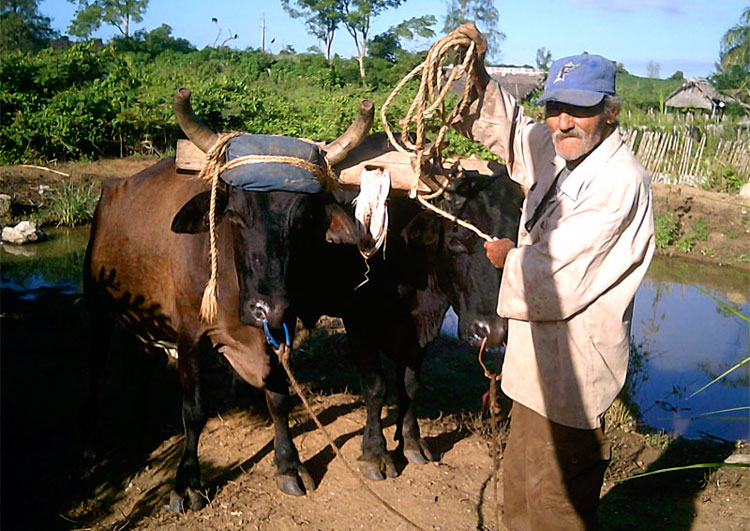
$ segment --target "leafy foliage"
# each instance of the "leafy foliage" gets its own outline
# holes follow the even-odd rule
[[[365,84],[365,58],[367,54],[367,49],[372,20],[381,14],[385,10],[398,7],[402,4],[404,0],[341,0],[341,5],[343,9],[344,15],[342,23],[346,30],[351,36],[354,42],[357,53],[357,58],[359,63],[361,80]]]
[[[116,27],[126,39],[130,36],[129,26],[131,22],[141,22],[148,5],[148,0],[68,0],[72,3],[78,3],[78,7],[68,29],[70,35],[87,38],[100,27],[102,23]]]
[[[746,72],[750,73],[750,5],[744,9],[740,19],[740,23],[729,29],[724,35],[721,42],[720,60],[722,71],[735,65],[743,68]]]
[[[505,39],[505,35],[499,28],[499,13],[492,0],[448,0],[447,5],[447,11],[443,31],[446,35],[460,25],[469,22],[474,22],[487,39],[488,48],[487,55],[489,59],[497,61],[500,56],[500,44]]]
[[[50,28],[50,19],[41,15],[38,11],[39,0],[1,0],[0,5],[0,50],[10,50],[35,51],[46,45],[49,39],[56,37],[56,32]]]
[[[326,59],[330,61],[331,57],[331,48],[336,32],[343,18],[342,7],[340,0],[281,0],[282,8],[294,18],[303,18],[309,33],[324,43],[326,50]]]

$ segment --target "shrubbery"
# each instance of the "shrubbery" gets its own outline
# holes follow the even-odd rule
[[[172,39],[166,26],[128,40],[115,39],[106,46],[90,43],[76,44],[65,50],[45,49],[33,55],[9,51],[0,53],[0,163],[79,159],[129,155],[145,151],[167,152],[174,146],[179,133],[172,114],[172,96],[181,85],[192,88],[195,112],[215,131],[241,130],[328,140],[337,137],[353,119],[362,98],[371,98],[378,110],[398,82],[424,59],[424,54],[400,53],[395,63],[380,57],[366,57],[367,87],[361,84],[357,60],[336,57],[329,64],[321,54],[270,55],[254,49],[206,48],[197,52],[186,42]],[[650,108],[658,111],[667,93],[679,84],[680,80],[649,80],[623,74],[618,82],[618,89],[626,103],[621,122],[625,125],[638,125]],[[403,117],[414,93],[414,83],[404,88],[389,112],[393,128],[398,130],[397,119]],[[488,158],[489,152],[453,134],[449,154],[477,153]],[[378,116],[373,130],[383,129]],[[541,110],[529,108],[532,114]]]

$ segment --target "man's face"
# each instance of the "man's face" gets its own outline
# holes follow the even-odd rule
[[[546,113],[545,122],[552,136],[555,149],[558,155],[570,163],[579,164],[612,130],[608,124],[614,122],[616,115],[604,112],[604,105],[601,103],[592,107],[581,107],[554,101],[547,101],[545,109]]]

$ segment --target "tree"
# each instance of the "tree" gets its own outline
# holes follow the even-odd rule
[[[282,0],[282,8],[294,18],[303,18],[309,33],[324,43],[326,50],[326,58],[330,63],[331,57],[331,48],[336,31],[343,18],[343,8],[341,0]]]
[[[78,7],[68,29],[69,34],[79,37],[88,38],[100,27],[102,23],[116,27],[124,38],[130,38],[130,22],[141,22],[150,0],[68,0],[72,3],[78,3]]]
[[[0,49],[18,49],[24,51],[33,51],[43,46],[48,40],[57,36],[56,32],[50,28],[50,18],[41,15],[38,11],[39,0],[0,0]]]
[[[672,80],[676,80],[683,81],[684,79],[684,73],[680,70],[676,70],[668,79]]]
[[[119,37],[112,38],[112,44],[121,50],[145,52],[154,58],[167,50],[178,53],[189,53],[195,51],[196,48],[186,39],[182,38],[176,38],[172,36],[172,27],[166,24],[163,24],[147,33],[145,30],[138,30],[131,38]]]
[[[372,19],[380,15],[384,10],[397,7],[402,4],[404,0],[341,0],[344,13],[342,22],[347,31],[352,37],[354,41],[358,59],[361,79],[364,85],[365,81],[365,70],[364,59],[367,54],[368,37],[370,32]]]
[[[551,61],[552,56],[551,52],[544,47],[542,47],[537,50],[536,57],[536,62],[537,68],[548,71]]]
[[[505,38],[505,34],[498,29],[499,13],[492,0],[448,0],[448,5],[443,32],[447,34],[460,25],[469,22],[474,22],[487,39],[488,46],[487,57],[496,60],[500,57],[500,44]]]
[[[720,64],[723,71],[733,66],[737,66],[750,73],[750,6],[744,9],[740,19],[740,23],[729,29],[724,35],[721,42],[720,53]]]
[[[649,78],[658,78],[660,73],[660,64],[654,61],[648,61],[647,66],[647,74]]]
[[[414,17],[390,28],[385,32],[374,37],[368,47],[368,55],[371,57],[378,57],[393,63],[397,61],[397,56],[405,51],[403,47],[403,40],[410,40],[417,36],[425,38],[431,38],[435,36],[435,32],[432,28],[437,21],[435,17],[430,15],[419,17]]]

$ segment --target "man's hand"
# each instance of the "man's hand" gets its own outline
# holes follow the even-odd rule
[[[485,242],[484,245],[487,257],[494,266],[499,269],[504,267],[508,251],[516,247],[513,241],[504,237],[503,239],[499,239]]]
[[[485,66],[484,61],[487,49],[487,43],[486,39],[477,28],[474,23],[468,23],[460,26],[455,31],[472,40],[475,46],[475,52],[477,56],[477,60],[475,61],[474,68],[470,75],[478,91],[482,92],[485,89],[491,78],[487,72]]]

